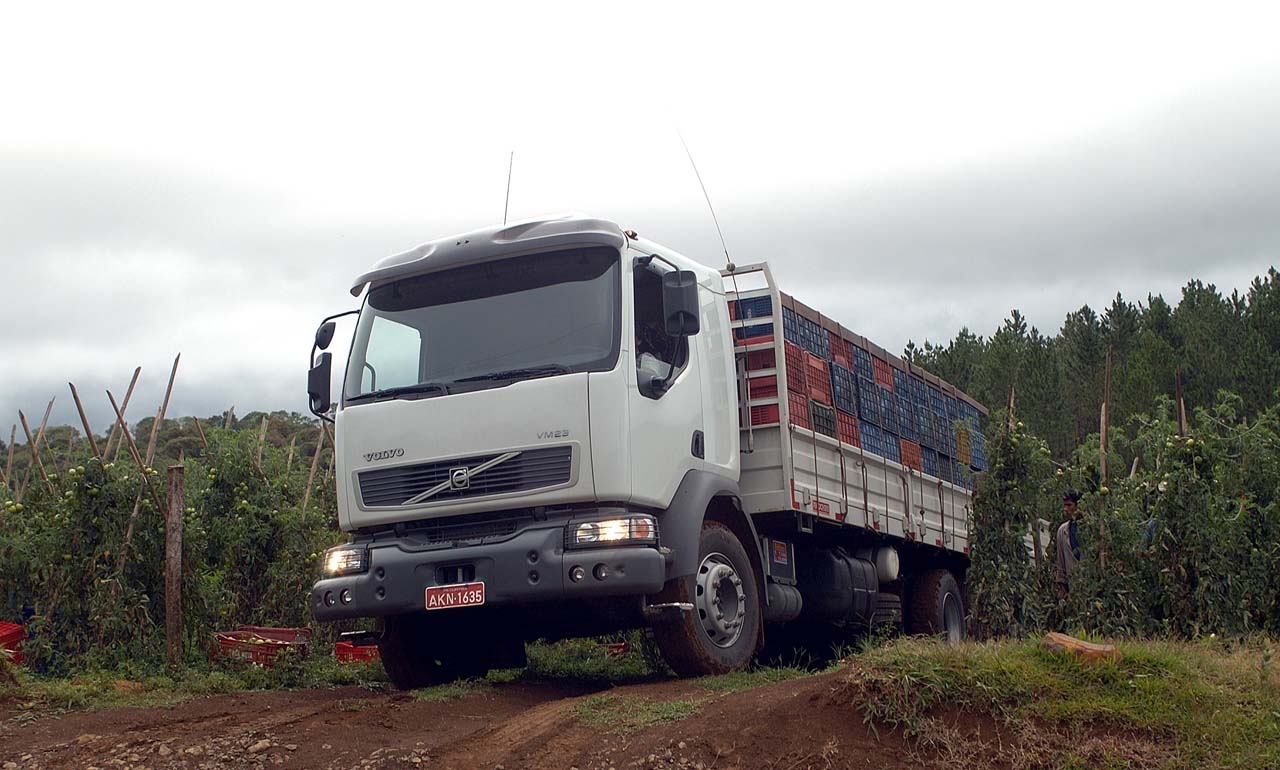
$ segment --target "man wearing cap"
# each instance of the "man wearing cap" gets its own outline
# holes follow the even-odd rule
[[[1068,519],[1057,529],[1056,538],[1055,577],[1061,596],[1065,599],[1068,592],[1070,575],[1078,565],[1081,559],[1081,553],[1078,532],[1078,521],[1080,517],[1078,506],[1081,495],[1076,489],[1069,489],[1063,496],[1063,507]]]

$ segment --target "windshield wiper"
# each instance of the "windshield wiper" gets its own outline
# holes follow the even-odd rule
[[[560,364],[554,363],[508,370],[462,378],[455,381],[462,382],[493,380],[510,380],[571,373],[571,369],[567,366]]]
[[[447,383],[438,382],[428,382],[382,389],[347,397],[347,403],[372,400],[382,400],[396,398],[401,396],[430,393],[434,392],[445,395],[451,394]]]

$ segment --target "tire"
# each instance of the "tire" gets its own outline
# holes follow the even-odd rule
[[[383,622],[383,630],[378,642],[379,653],[385,671],[398,689],[407,690],[436,685],[462,678],[482,678],[489,670],[493,652],[488,648],[468,643],[474,636],[457,627],[443,629],[440,624],[431,625],[424,616],[411,614],[386,617]]]
[[[680,676],[722,674],[745,667],[754,656],[760,640],[762,612],[759,589],[750,557],[740,541],[728,528],[718,522],[706,521],[701,529],[699,548],[699,568],[694,574],[670,581],[659,596],[662,602],[686,602],[694,605],[693,611],[680,613],[679,619],[655,624],[653,630],[655,640],[664,660]]]
[[[910,600],[910,631],[915,634],[943,637],[947,643],[952,644],[963,641],[966,635],[965,624],[965,605],[963,595],[953,574],[945,569],[934,569],[920,575],[914,580]]]

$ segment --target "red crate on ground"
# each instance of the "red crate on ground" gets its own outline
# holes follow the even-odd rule
[[[778,393],[777,378],[772,374],[748,379],[749,394],[752,399],[760,399],[777,397]]]
[[[833,406],[832,388],[829,365],[826,361],[812,354],[806,354],[805,361],[807,384],[807,392],[809,396],[819,403],[828,406]]]
[[[807,429],[811,427],[810,419],[808,398],[804,394],[792,392],[788,392],[789,415],[791,424],[795,426]]]
[[[381,659],[376,644],[356,645],[347,641],[340,641],[335,644],[334,651],[335,658],[341,663],[362,662]]]
[[[922,472],[922,457],[921,448],[919,444],[904,439],[900,439],[900,452],[902,465],[909,467]]]
[[[16,666],[23,663],[22,645],[25,638],[25,630],[22,625],[6,622],[0,622],[0,648],[8,652],[11,660]]]
[[[780,422],[779,415],[779,406],[776,404],[769,404],[765,405],[753,405],[750,410],[751,425],[756,426],[777,424]]]
[[[311,630],[306,628],[285,628],[250,626],[242,626],[235,631],[215,632],[212,657],[270,667],[282,655],[304,657],[311,638]]]
[[[776,368],[776,355],[773,349],[750,351],[746,357],[746,368],[748,372],[757,371]]]
[[[891,391],[894,391],[893,370],[888,363],[878,358],[873,357],[873,371],[875,382],[879,385]]]
[[[805,364],[805,351],[797,345],[789,342],[784,343],[787,384],[788,390],[800,393],[807,393],[807,384]]]
[[[851,370],[854,369],[854,356],[852,343],[838,336],[833,333],[830,338],[832,360]]]
[[[846,444],[857,447],[861,446],[856,417],[837,410],[837,428],[840,441]]]

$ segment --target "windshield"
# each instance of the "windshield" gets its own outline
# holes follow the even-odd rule
[[[457,390],[504,384],[511,380],[569,372],[610,370],[616,362],[620,343],[620,258],[618,250],[596,247],[514,257],[403,279],[370,291],[360,317],[346,376],[345,395],[348,400],[402,388],[422,395],[440,395],[462,381]]]

